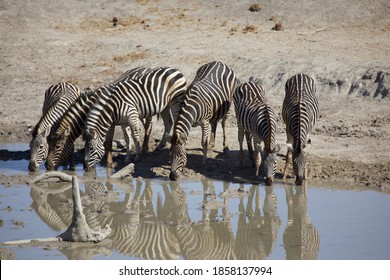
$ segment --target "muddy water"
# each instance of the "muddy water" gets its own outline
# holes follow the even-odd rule
[[[78,165],[76,173],[80,180],[83,206],[89,225],[93,228],[109,224],[113,230],[108,240],[100,244],[73,245],[45,244],[30,246],[0,246],[1,250],[7,249],[15,259],[271,259],[390,259],[390,244],[387,239],[390,234],[390,196],[381,192],[348,190],[307,185],[302,187],[277,183],[272,187],[256,184],[227,182],[210,180],[171,182],[160,179],[125,179],[121,181],[109,181],[104,168],[98,168],[95,174],[86,175]],[[40,184],[0,184],[0,242],[23,239],[31,239],[58,235],[64,231],[71,221],[72,205],[70,184],[50,183]],[[0,161],[0,173],[6,175],[27,175],[27,160]]]

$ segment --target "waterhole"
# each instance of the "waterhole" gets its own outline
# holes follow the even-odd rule
[[[20,246],[5,246],[2,242],[11,240],[32,239],[54,236],[63,232],[71,222],[72,212],[71,184],[53,182],[34,184],[28,182],[3,179],[0,183],[0,249],[3,259],[6,251],[9,258],[22,259],[225,259],[263,259],[272,260],[295,259],[390,259],[390,244],[387,239],[390,234],[390,206],[388,194],[370,190],[361,190],[313,185],[308,181],[305,186],[285,185],[278,181],[271,187],[262,184],[244,183],[208,179],[171,182],[165,178],[129,178],[113,181],[107,178],[107,170],[99,165],[95,173],[85,173],[78,164],[75,173],[80,181],[82,201],[87,221],[91,228],[104,227],[107,223],[112,227],[112,233],[104,242],[96,244],[36,244]],[[8,160],[0,159],[0,175],[4,178],[29,175],[27,158],[14,157]],[[14,146],[8,145],[8,151],[18,151]],[[42,168],[36,175],[46,172]],[[28,149],[28,145],[22,147]]]

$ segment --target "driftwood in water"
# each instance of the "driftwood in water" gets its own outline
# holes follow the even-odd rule
[[[117,172],[110,176],[110,178],[117,179],[122,179],[132,174],[133,173],[135,168],[134,163],[131,163],[121,169]]]
[[[67,174],[59,172],[49,172],[36,177],[33,181],[33,183],[37,183],[44,180],[55,178],[63,181],[72,183],[73,214],[71,223],[67,230],[61,234],[55,237],[23,240],[3,242],[4,245],[15,245],[24,244],[32,242],[45,242],[58,241],[81,242],[99,242],[106,238],[111,232],[110,226],[108,225],[103,229],[93,230],[88,226],[82,207],[79,187],[78,180],[76,176],[71,176]]]

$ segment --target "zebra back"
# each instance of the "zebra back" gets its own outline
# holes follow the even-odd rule
[[[274,152],[276,145],[276,131],[277,127],[275,114],[262,86],[260,84],[253,82],[242,83],[236,90],[234,97],[235,108],[237,120],[244,129],[252,134],[252,136],[256,137],[260,140],[264,141],[265,145],[265,149],[269,152]]]
[[[201,66],[197,71],[194,80],[189,86],[186,92],[179,112],[179,116],[174,128],[175,132],[181,132],[187,137],[191,126],[198,126],[205,120],[211,122],[215,122],[223,118],[227,113],[230,107],[234,91],[238,81],[237,80],[234,72],[229,66],[218,61],[214,61]]]
[[[315,94],[316,88],[314,79],[304,74],[297,74],[289,79],[286,83],[285,88],[285,96],[282,108],[282,116],[286,126],[286,132],[293,137],[293,147],[299,150],[304,148],[308,140],[308,136],[319,117],[319,106],[317,98]]]
[[[32,132],[32,137],[35,138],[39,134],[40,134],[49,128],[50,129],[56,125],[66,111],[80,95],[80,91],[78,87],[71,83],[66,82],[63,82],[53,85],[46,91],[45,96],[48,96],[49,100],[45,99],[43,107],[46,109],[38,122],[34,128]]]
[[[67,93],[67,83],[61,82],[60,83],[51,85],[45,92],[43,105],[42,108],[42,115],[43,115],[48,111],[50,107],[58,101]]]
[[[130,79],[116,83],[113,91],[109,99],[98,99],[88,114],[87,123],[88,128],[106,130],[108,122],[117,122],[121,121],[121,113],[125,113],[121,106],[125,107],[130,106],[138,111],[140,118],[146,118],[158,114],[168,105],[172,107],[180,102],[184,93],[185,83],[184,76],[176,69],[169,67],[159,67],[161,68],[149,69],[143,73],[136,79]]]

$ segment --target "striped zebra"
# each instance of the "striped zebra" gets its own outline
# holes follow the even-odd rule
[[[238,133],[238,139],[240,147],[240,163],[243,164],[243,145],[244,133],[247,137],[247,143],[250,157],[254,162],[256,169],[256,176],[258,176],[260,165],[262,162],[267,186],[272,184],[276,169],[276,165],[277,153],[280,147],[276,145],[275,141],[277,128],[275,115],[271,105],[266,96],[263,87],[256,81],[251,78],[249,82],[241,84],[236,90],[233,98],[235,106],[235,110],[237,119]],[[264,142],[264,150],[260,145]],[[253,138],[254,151],[252,147],[252,140]],[[261,150],[261,159],[259,155]]]
[[[131,79],[135,79],[140,76],[148,70],[147,68],[136,67],[127,71],[112,83],[103,86],[92,92],[88,92],[82,93],[79,97],[63,116],[59,122],[56,130],[51,135],[51,139],[49,145],[49,152],[47,157],[46,166],[47,170],[53,170],[57,168],[59,164],[69,161],[71,164],[73,161],[74,143],[81,135],[85,125],[87,113],[98,99],[108,99],[114,89],[116,84]],[[114,126],[109,130],[105,144],[107,160],[107,166],[111,166],[112,162],[112,157],[111,153],[112,149],[112,141],[114,134]],[[151,120],[147,119],[144,125],[146,133],[145,132],[144,149],[148,149],[147,145],[151,128],[150,124]],[[127,128],[123,127],[122,128],[126,139],[128,139],[129,135]]]
[[[175,123],[174,130],[171,140],[171,170],[169,178],[174,181],[179,177],[187,161],[185,146],[191,127],[201,126],[202,132],[203,163],[206,163],[209,144],[214,142],[213,136],[210,142],[209,136],[210,134],[210,123],[215,137],[215,130],[217,122],[222,119],[223,137],[223,141],[224,151],[228,150],[226,131],[226,123],[234,91],[237,85],[238,81],[232,69],[228,66],[218,61],[213,61],[202,66],[197,70],[196,75],[193,81],[186,91],[184,99],[180,108],[179,115]]]
[[[138,161],[141,150],[139,139],[139,124],[138,120],[141,118],[149,118],[160,113],[164,123],[164,132],[163,137],[157,148],[158,150],[166,146],[166,136],[170,132],[172,125],[170,113],[172,113],[173,117],[177,116],[179,105],[185,92],[186,82],[182,73],[176,69],[169,67],[160,67],[148,71],[138,78],[118,83],[108,100],[99,99],[91,108],[87,116],[83,137],[86,142],[84,166],[86,171],[91,170],[100,160],[104,152],[103,142],[111,125],[120,125],[130,127],[132,137],[135,147],[135,157],[134,161]],[[125,162],[129,162],[130,154],[129,144]]]
[[[285,97],[283,102],[282,113],[283,120],[286,125],[287,143],[288,151],[287,151],[285,168],[284,169],[283,180],[286,179],[289,163],[293,162],[293,167],[296,178],[296,184],[301,185],[307,176],[305,149],[309,147],[311,143],[311,139],[309,138],[309,134],[319,118],[319,105],[315,94],[316,88],[314,79],[304,74],[297,74],[289,79],[286,83],[285,88]]]
[[[66,82],[60,82],[49,87],[45,93],[45,98],[42,110],[42,116],[32,131],[32,140],[30,143],[30,150],[31,154],[28,168],[30,171],[34,171],[38,170],[43,161],[47,156],[49,148],[48,139],[50,133],[56,126],[59,120],[66,111],[71,105],[80,95],[80,90],[76,85]]]

